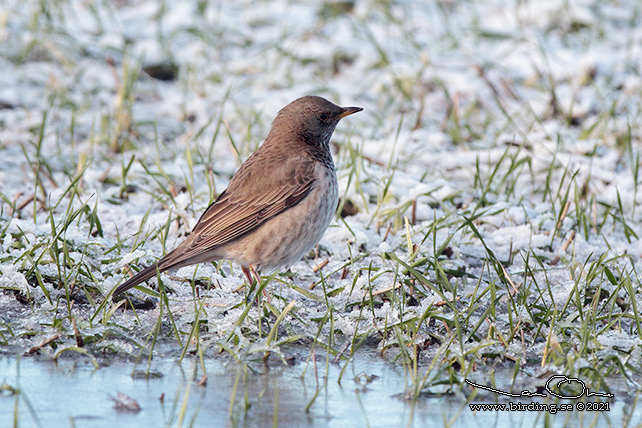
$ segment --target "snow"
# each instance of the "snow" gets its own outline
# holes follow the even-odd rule
[[[410,226],[413,244],[426,238],[417,257],[434,257],[433,250],[451,236],[452,258],[440,261],[489,280],[485,246],[463,223],[463,216],[480,215],[473,221],[485,243],[518,277],[525,267],[520,253],[562,258],[561,265],[536,275],[539,286],[550,281],[555,303],[563,306],[574,289],[577,266],[604,257],[615,272],[639,271],[642,246],[625,228],[642,234],[638,167],[640,162],[642,34],[640,2],[629,0],[605,5],[596,0],[519,2],[489,1],[470,7],[453,2],[442,8],[420,2],[356,2],[352,11],[333,18],[320,18],[321,4],[284,1],[206,3],[202,12],[195,1],[162,3],[141,0],[89,6],[86,2],[68,1],[69,13],[44,17],[31,2],[10,2],[0,37],[0,101],[12,106],[0,109],[0,285],[28,290],[46,308],[41,287],[28,286],[25,274],[34,264],[21,256],[36,244],[50,245],[52,229],[48,211],[30,202],[17,214],[7,201],[21,202],[34,193],[52,209],[56,230],[60,230],[70,209],[96,205],[104,236],[92,234],[86,214],[79,215],[65,230],[72,261],[92,264],[103,297],[124,278],[123,265],[150,262],[179,243],[211,200],[206,168],[213,167],[215,193],[222,192],[235,170],[265,136],[278,109],[299,96],[316,93],[343,105],[362,105],[366,110],[341,122],[333,138],[340,148],[335,154],[341,191],[359,207],[359,214],[334,222],[320,242],[321,254],[294,267],[296,285],[303,287],[322,280],[308,268],[327,258],[331,263],[321,271],[330,289],[346,287],[329,301],[339,309],[334,327],[346,334],[422,314],[437,298],[428,290],[417,306],[401,309],[387,301],[371,312],[347,304],[361,300],[366,290],[392,287],[396,266],[382,257],[389,251],[408,262],[404,216],[411,220],[411,204],[416,201],[415,224]],[[210,333],[214,339],[229,335],[242,309],[232,307],[244,299],[240,269],[223,262],[215,269],[210,263],[199,268],[195,276],[217,285],[200,293],[209,317],[218,321]],[[326,314],[325,300],[312,301],[279,281],[277,309],[296,299],[296,317],[283,321],[314,336],[318,329],[298,322]],[[177,292],[170,305],[185,327],[193,318],[192,288],[178,278],[193,278],[194,266],[162,277]],[[140,73],[128,98],[121,95],[130,78],[124,69],[172,61],[179,66],[179,78],[166,83]],[[83,155],[90,162],[72,202],[67,188]],[[620,332],[616,340],[601,336],[602,346],[639,342],[637,335]],[[22,320],[10,319],[26,328],[37,328],[42,315],[36,311]],[[495,166],[507,156],[528,161],[510,173],[505,159],[491,181]],[[47,253],[38,269],[54,277],[60,274]],[[42,160],[50,169],[38,175],[46,194],[36,185],[33,163]],[[135,155],[125,183],[137,188],[122,198],[123,169]],[[113,315],[119,324],[135,327],[134,315],[119,312]],[[460,296],[472,293],[478,280],[462,278]],[[567,189],[570,208],[555,234]],[[578,232],[566,251],[559,250],[572,229]],[[132,140],[124,154],[111,149],[125,140]],[[45,110],[47,114],[41,149],[37,143]],[[383,274],[368,283],[370,265]],[[172,183],[178,194],[171,200],[164,193]],[[429,264],[420,267],[425,276],[435,278]],[[551,112],[552,93],[562,113]],[[2,294],[2,305],[20,305]],[[348,279],[339,279],[344,266],[350,270]],[[387,197],[377,205],[391,176]],[[441,225],[433,243],[432,224]],[[46,279],[47,290],[55,292],[55,284]],[[252,307],[247,319],[261,317]],[[144,319],[152,325],[157,309]],[[143,246],[131,247],[151,233]],[[354,161],[347,145],[359,152]],[[582,217],[598,224],[581,225]],[[384,243],[388,223],[394,224]],[[245,326],[256,333],[256,322]],[[215,136],[219,116],[224,120]],[[192,155],[192,171],[185,154]],[[322,296],[319,285],[311,293]]]

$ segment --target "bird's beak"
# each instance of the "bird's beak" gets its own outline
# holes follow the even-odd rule
[[[359,107],[344,107],[342,112],[337,116],[337,120],[339,120],[345,117],[363,110],[363,108]]]

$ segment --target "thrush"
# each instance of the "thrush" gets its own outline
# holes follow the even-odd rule
[[[340,107],[319,96],[305,96],[292,102],[279,111],[264,142],[241,166],[233,176],[228,186],[204,212],[191,233],[180,245],[157,262],[143,269],[115,289],[113,296],[120,294],[166,270],[180,268],[188,265],[225,259],[239,264],[248,280],[252,282],[251,273],[260,282],[257,270],[271,271],[294,264],[318,243],[333,218],[338,202],[338,187],[335,169],[329,146],[331,137],[338,122],[344,117],[363,110],[359,107]]]

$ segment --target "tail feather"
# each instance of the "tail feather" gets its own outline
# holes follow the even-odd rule
[[[189,237],[176,248],[167,254],[156,263],[145,268],[116,288],[113,293],[112,297],[120,294],[143,282],[148,280],[156,276],[158,272],[163,272],[169,269],[174,269],[193,263],[184,255],[183,248],[191,242]]]
[[[148,280],[156,276],[158,271],[163,272],[161,271],[167,270],[159,267],[158,262],[145,268],[116,288],[112,296],[116,296],[143,282]]]
[[[172,269],[177,269],[189,265],[219,259],[219,255],[214,252],[212,248],[206,248],[194,254],[189,255],[184,250],[189,246],[196,235],[191,235],[185,240],[179,246],[167,254],[156,263],[145,268],[116,288],[111,296],[116,296],[130,289],[135,286],[156,276],[158,272],[163,272]]]

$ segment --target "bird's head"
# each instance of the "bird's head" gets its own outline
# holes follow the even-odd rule
[[[344,117],[363,110],[359,107],[340,107],[319,96],[304,96],[292,102],[280,110],[273,123],[269,138],[279,137],[281,132],[297,136],[301,141],[310,146],[317,147],[329,148],[330,138],[338,122]]]

